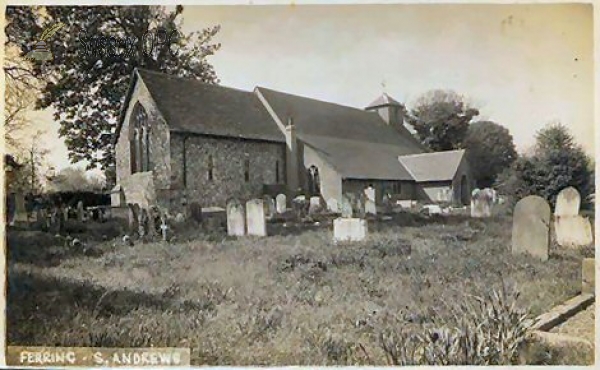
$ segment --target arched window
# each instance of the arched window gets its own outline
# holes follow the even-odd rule
[[[131,169],[131,173],[147,171],[150,171],[149,148],[149,130],[148,117],[146,112],[142,105],[139,102],[134,105],[130,121],[130,128],[131,132],[130,139]]]
[[[245,159],[244,164],[244,174],[245,182],[249,182],[250,180],[250,161],[249,159]]]
[[[213,179],[214,164],[212,155],[209,155],[208,158],[208,166],[207,176],[209,181],[212,181]]]
[[[308,170],[308,191],[311,196],[313,196],[320,195],[321,191],[320,188],[320,183],[319,172],[317,167],[313,165]]]

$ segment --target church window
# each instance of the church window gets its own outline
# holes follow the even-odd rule
[[[313,165],[308,170],[308,190],[310,195],[313,196],[317,196],[321,194],[320,183],[319,172],[317,167]]]
[[[208,171],[207,173],[209,182],[210,181],[212,181],[214,177],[213,178],[214,164],[212,155],[209,155],[208,160]]]
[[[149,127],[147,114],[144,108],[138,103],[136,103],[133,109],[130,121],[130,149],[131,173],[150,171],[149,146]]]
[[[249,159],[245,159],[244,164],[244,174],[245,182],[249,182],[250,180],[250,163]]]

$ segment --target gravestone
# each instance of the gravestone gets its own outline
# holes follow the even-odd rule
[[[579,192],[575,188],[571,187],[567,187],[559,192],[557,197],[555,210],[554,215],[562,217],[563,216],[575,216],[579,215],[581,199]]]
[[[344,218],[352,218],[353,216],[353,212],[352,201],[348,196],[344,195],[342,197],[341,212],[341,216]]]
[[[160,219],[161,219],[161,223],[160,227],[161,231],[162,241],[165,242],[168,240],[168,231],[167,218],[165,214],[163,213],[162,212]]]
[[[364,190],[365,213],[368,214],[376,215],[377,214],[376,203],[376,192],[375,190],[371,185]]]
[[[585,258],[582,262],[582,294],[595,294],[595,258]]]
[[[309,206],[308,213],[312,215],[320,212],[322,208],[321,203],[321,198],[317,196],[314,196],[310,198],[309,202]]]
[[[245,220],[244,207],[239,201],[234,199],[228,202],[226,209],[227,217],[227,229],[228,235],[233,236],[241,236],[245,235]]]
[[[361,241],[365,239],[368,234],[367,221],[363,219],[355,218],[336,218],[333,223],[333,242],[352,242]]]
[[[264,201],[261,199],[252,199],[246,203],[246,212],[247,234],[255,236],[267,236],[266,225],[264,205]]]
[[[478,218],[484,218],[491,217],[492,211],[493,198],[493,194],[492,189],[487,188],[482,190],[478,189],[475,189],[472,194],[471,201],[471,217]]]
[[[277,213],[281,214],[285,212],[287,208],[287,198],[285,194],[278,194],[276,197],[276,209]]]
[[[593,243],[593,235],[590,221],[586,218],[579,215],[579,209],[581,202],[580,194],[574,187],[569,187],[564,189],[558,194],[554,216],[554,228],[557,242],[560,246],[573,247],[588,245]]]
[[[307,211],[307,201],[305,196],[303,195],[299,195],[292,200],[292,205],[294,212],[295,213],[297,217],[301,218],[305,216]]]
[[[137,204],[133,204],[129,203],[128,206],[128,213],[129,229],[129,233],[132,235],[138,232],[139,227],[138,220],[139,207]]]
[[[549,246],[549,230],[551,214],[550,206],[544,199],[538,196],[532,195],[519,200],[516,205],[513,214],[512,245],[512,254],[518,254],[527,253],[544,261],[548,260]]]
[[[330,198],[327,202],[327,208],[329,212],[334,213],[338,213],[340,212],[338,202],[335,198]]]
[[[146,209],[140,207],[140,209],[138,213],[138,235],[141,237],[139,238],[143,238],[147,235],[148,231],[148,213]]]
[[[83,202],[81,201],[80,200],[77,204],[77,219],[79,222],[83,222],[84,220],[85,215],[83,214],[85,213],[84,210]]]
[[[12,222],[15,223],[27,223],[28,219],[24,194],[18,191],[15,195],[15,207],[14,216]]]

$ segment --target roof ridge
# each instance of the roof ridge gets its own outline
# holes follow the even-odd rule
[[[465,152],[465,149],[452,149],[454,150],[439,151],[429,152],[419,153],[404,155],[401,157],[409,157],[426,155],[439,154],[446,153],[461,152]]]
[[[253,94],[253,91],[250,91],[242,89],[229,86],[223,85],[216,83],[210,83],[197,79],[190,77],[184,77],[166,73],[164,72],[156,71],[144,68],[140,68],[136,67],[139,72],[148,73],[158,76],[162,78],[166,78],[187,81],[207,86],[213,87],[217,87],[225,89]]]
[[[305,96],[277,90],[265,87],[260,86],[256,86],[256,89],[262,89],[281,94],[283,94],[299,98],[305,99],[316,102],[334,105],[345,108],[347,108],[370,114],[375,114],[379,116],[376,112],[374,112],[352,106],[330,101],[322,100]]]

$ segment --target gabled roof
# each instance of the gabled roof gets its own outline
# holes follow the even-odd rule
[[[438,181],[448,181],[453,179],[464,156],[466,150],[453,150],[449,151],[408,155],[400,156],[398,159],[400,162],[417,182]]]
[[[402,106],[402,104],[397,101],[386,94],[388,93],[383,93],[383,94],[366,107],[365,109],[370,109],[385,106],[393,105],[398,106]]]
[[[137,69],[131,82],[132,87],[135,83],[137,75],[142,80],[170,129],[175,132],[221,136],[278,142],[285,142],[285,137],[273,122],[260,101],[254,93],[217,85],[209,84],[194,79],[178,77],[162,73],[141,69]],[[119,124],[119,130],[125,115],[123,110]],[[131,95],[131,90],[127,97],[125,108]]]
[[[349,179],[390,180],[405,180],[409,181],[414,179],[398,160],[398,156],[411,151],[407,148],[397,145],[379,144],[324,136],[300,135],[297,136],[310,147],[316,150],[320,156],[329,163],[341,174],[342,178]]]
[[[286,125],[290,116],[299,135],[330,137],[345,140],[351,140],[376,144],[384,144],[402,147],[405,153],[419,153],[424,151],[417,141],[411,136],[402,135],[392,127],[386,124],[376,112],[371,112],[360,109],[276,91],[261,87],[256,88],[263,96],[282,122]]]

